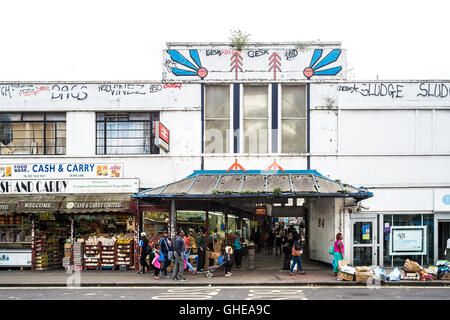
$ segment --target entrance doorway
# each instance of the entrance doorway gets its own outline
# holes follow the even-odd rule
[[[354,266],[370,266],[377,265],[377,255],[378,251],[377,246],[377,222],[376,218],[359,218],[361,219],[352,220],[352,235],[353,243],[351,255]]]
[[[450,249],[446,250],[448,241],[450,240],[450,220],[446,221],[439,221],[438,226],[438,256],[439,260],[450,260]]]

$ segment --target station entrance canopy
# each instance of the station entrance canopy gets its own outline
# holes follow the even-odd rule
[[[266,203],[285,203],[288,198],[352,198],[357,202],[373,196],[373,193],[362,187],[356,187],[342,183],[338,180],[332,180],[324,176],[315,170],[295,170],[273,171],[269,172],[257,170],[250,170],[239,172],[202,170],[196,171],[184,179],[158,187],[139,192],[135,197],[142,201],[157,204],[162,204],[172,200],[176,200],[178,209],[201,209],[207,207],[211,209],[212,204],[235,208],[253,214],[257,204]],[[197,200],[193,206],[193,200]]]

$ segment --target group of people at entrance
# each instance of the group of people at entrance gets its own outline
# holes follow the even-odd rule
[[[167,230],[163,230],[163,236],[151,247],[144,231],[141,233],[140,246],[140,258],[141,270],[137,273],[145,275],[145,271],[149,272],[151,268],[147,262],[147,258],[152,252],[154,256],[151,263],[154,270],[154,279],[158,281],[160,272],[164,278],[170,278],[167,270],[173,260],[174,266],[172,274],[172,279],[178,281],[187,281],[184,275],[185,268],[194,274],[204,272],[207,247],[207,233],[203,230],[200,236],[195,239],[197,250],[197,267],[193,267],[189,261],[191,250],[190,243],[188,238],[183,230],[178,230],[174,241],[170,238]],[[232,244],[222,249],[221,257],[222,259],[221,266],[225,266],[225,276],[231,276],[231,268],[234,262],[237,268],[241,268],[242,244],[242,239],[237,231]]]

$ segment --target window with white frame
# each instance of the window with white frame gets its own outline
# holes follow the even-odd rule
[[[97,154],[159,154],[159,149],[154,143],[154,134],[152,134],[152,121],[154,113],[146,112],[121,112],[101,113],[96,114],[97,130]]]
[[[32,155],[36,154],[41,155],[62,155],[66,153],[66,113],[0,113],[0,155],[7,155],[27,154]]]
[[[243,151],[246,153],[267,153],[268,151],[269,114],[268,109],[269,109],[268,100],[268,85],[244,85],[243,96]]]
[[[205,153],[230,153],[230,148],[229,134],[230,130],[230,85],[209,85],[205,87]]]
[[[281,92],[282,97],[281,110],[281,153],[306,153],[306,137],[307,133],[306,112],[306,87],[303,85],[283,85]]]

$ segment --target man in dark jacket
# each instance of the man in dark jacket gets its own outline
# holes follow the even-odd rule
[[[173,280],[186,281],[188,281],[183,277],[184,267],[184,257],[185,249],[184,232],[182,231],[178,231],[177,234],[174,246],[174,253],[175,263],[173,273],[173,277],[172,275]],[[178,273],[180,276],[180,278],[178,278]]]
[[[140,274],[145,274],[145,270],[146,268],[149,269],[149,266],[146,260],[147,259],[148,251],[149,251],[148,240],[144,231],[141,234],[140,244],[139,242],[140,250],[140,257],[141,271],[137,272]]]
[[[202,230],[203,233],[196,239],[196,243],[198,256],[198,266],[197,268],[198,272],[203,272],[204,270],[206,252],[207,248],[206,239],[206,231]]]
[[[283,270],[290,270],[290,263],[292,250],[293,244],[294,241],[292,232],[289,232],[287,236],[287,237],[284,238],[282,243],[283,247],[284,258],[283,259]]]

